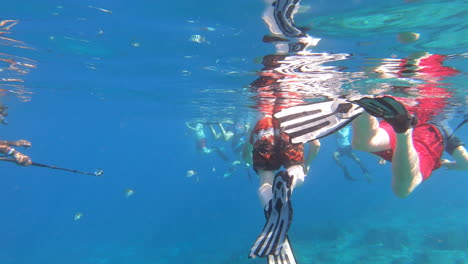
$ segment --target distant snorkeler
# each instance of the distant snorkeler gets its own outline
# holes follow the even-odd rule
[[[197,151],[198,151],[203,154],[209,154],[214,152],[218,154],[219,157],[225,161],[229,161],[229,159],[226,155],[220,148],[216,147],[210,147],[212,148],[207,147],[207,142],[206,135],[204,129],[204,125],[201,123],[196,123],[195,125],[191,124],[188,122],[186,122],[186,127],[190,129],[193,132],[196,139],[196,143]]]
[[[238,153],[242,153],[243,148],[244,146],[248,141],[248,139],[250,131],[250,125],[251,124],[247,123],[238,122],[235,126],[235,131],[233,139],[231,142],[231,145],[233,152]]]
[[[206,145],[206,135],[204,131],[204,128],[202,123],[197,123],[193,125],[187,122],[186,123],[186,127],[193,131],[197,141],[196,144],[197,150],[205,154],[208,154],[212,152],[212,149],[208,148]]]
[[[248,140],[250,133],[250,123],[237,122],[235,127],[231,141],[231,148],[235,158],[235,160],[229,164],[229,168],[224,174],[224,178],[227,179],[231,177],[238,168],[243,167],[248,175],[249,181],[253,181],[251,170],[252,164],[252,146]]]
[[[218,134],[212,124],[209,124],[210,129],[213,135],[216,140],[221,139],[227,142],[228,141],[229,141],[234,137],[234,133],[231,131],[225,129],[222,123],[218,123],[218,127],[219,126],[221,132],[219,133]]]
[[[346,165],[342,162],[341,158],[345,156],[351,159],[360,166],[361,169],[368,182],[372,182],[372,178],[369,174],[368,170],[354,152],[352,148],[350,140],[351,132],[351,126],[347,125],[334,134],[337,147],[333,154],[333,159],[338,166],[342,169],[346,180],[355,181],[357,180],[350,173]]]

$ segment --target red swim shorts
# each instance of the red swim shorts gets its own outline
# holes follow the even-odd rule
[[[289,137],[284,133],[280,132],[276,123],[271,116],[267,116],[258,121],[251,135],[251,142],[253,146],[253,166],[256,171],[261,170],[278,170],[282,165],[285,167],[289,167],[293,165],[302,165],[304,162],[304,144],[291,144],[289,141]]]
[[[433,171],[437,169],[441,166],[441,160],[444,149],[444,142],[443,137],[439,130],[434,125],[426,123],[415,126],[413,133],[413,145],[418,153],[420,170],[424,180],[430,177]],[[389,150],[373,153],[388,161],[392,161],[393,152],[396,141],[396,135],[392,127],[385,121],[380,121],[380,127],[386,130],[390,138],[391,149]]]

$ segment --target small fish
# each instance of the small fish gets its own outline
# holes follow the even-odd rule
[[[74,217],[74,221],[77,221],[81,219],[83,215],[81,212],[77,212],[79,213],[76,213]]]
[[[206,26],[208,27],[203,27],[202,30],[207,31],[215,31],[217,30],[213,27],[212,27]]]
[[[87,7],[91,8],[96,9],[103,12],[108,13],[112,13],[112,11],[110,10],[105,9],[97,7],[95,7],[90,5]]]
[[[181,70],[182,76],[190,76],[192,73],[190,71],[186,70],[182,70],[182,72]]]
[[[219,71],[217,67],[215,66],[205,66],[203,67],[202,68],[202,69],[210,71]]]
[[[125,191],[125,195],[127,198],[133,195],[134,195],[134,190],[132,189],[126,189]]]
[[[225,74],[227,75],[231,75],[238,74],[241,72],[237,71],[230,71]]]
[[[191,177],[197,174],[197,172],[193,170],[188,170],[186,174],[187,179],[188,178],[192,178]]]

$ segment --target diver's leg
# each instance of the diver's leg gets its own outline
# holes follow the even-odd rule
[[[341,161],[341,159],[340,159],[342,156],[339,151],[335,151],[333,154],[333,158],[335,162],[342,170],[344,174],[345,179],[352,181],[353,181],[357,180],[353,177],[352,177],[347,168]]]
[[[353,121],[353,132],[352,145],[354,149],[362,151],[371,152],[377,152],[390,149],[390,139],[387,132],[383,129],[379,127],[379,122],[376,118],[372,116],[367,113],[363,113]]]
[[[275,175],[275,171],[267,170],[259,170],[258,172],[260,179],[260,186],[258,190],[258,194],[262,207],[266,207],[265,206],[272,198],[272,186],[274,179]]]
[[[423,177],[420,171],[420,166],[418,154],[413,145],[412,133],[413,129],[409,128],[405,133],[396,133],[396,144],[392,159],[392,187],[393,191],[397,196],[402,198],[407,196],[423,181]]]
[[[305,162],[305,166],[307,166],[308,167],[317,156],[319,152],[320,148],[321,145],[319,140],[317,139],[312,141],[311,140],[308,144],[309,146],[307,156]]]
[[[252,144],[252,162],[254,170],[256,171],[260,178],[260,186],[257,192],[263,209],[267,203],[272,199],[272,186],[276,170],[280,168],[275,149],[275,138],[273,126],[273,120],[271,116],[265,116],[257,122],[252,132],[251,138],[253,139]]]
[[[234,135],[235,134],[231,131],[226,131],[222,124],[223,123],[219,123],[219,128],[220,126],[222,136],[224,141],[229,141]]]
[[[306,174],[305,173],[304,165],[302,164],[297,164],[287,167],[286,169],[289,176],[292,177],[292,182],[291,191],[298,186],[300,186],[304,183]]]
[[[362,171],[368,182],[371,182],[373,180],[369,173],[368,169],[365,166],[359,158],[355,153],[351,151],[351,152],[348,153],[348,156],[359,165]]]
[[[296,187],[302,185],[304,182],[306,174],[305,171],[304,148],[304,144],[293,144],[289,142],[289,137],[286,133],[281,133],[280,136],[279,145],[280,153],[279,157],[282,165],[286,168],[289,177],[292,177],[292,182],[291,191]]]
[[[344,166],[340,159],[341,155],[340,155],[339,151],[335,151],[333,154],[333,159],[338,166],[343,169],[344,167]]]
[[[353,153],[352,151],[348,153],[348,156],[356,163],[361,167],[361,169],[364,167],[361,161],[354,152]]]
[[[349,154],[348,152],[348,155],[353,161],[359,165],[363,173],[367,174],[368,172],[367,168],[364,165],[360,159],[354,152],[350,152]]]
[[[308,146],[308,151],[307,155],[305,159],[304,166],[304,171],[306,175],[309,173],[311,163],[317,156],[319,152],[320,148],[321,145],[319,140],[317,139],[318,140],[314,140],[308,143],[309,147]]]
[[[209,126],[213,136],[217,141],[222,136],[220,132],[219,135],[211,124]]]

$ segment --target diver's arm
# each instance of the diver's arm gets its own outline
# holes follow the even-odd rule
[[[31,159],[27,156],[17,151],[13,148],[7,145],[0,145],[0,153],[13,157],[15,159],[16,163],[20,165],[27,166],[31,165],[32,163]],[[6,141],[1,141],[4,142]]]
[[[187,121],[186,124],[187,128],[191,129],[192,130],[196,130],[194,127],[190,126],[190,125]]]
[[[443,167],[445,167],[451,170],[468,170],[468,153],[465,147],[463,146],[459,146],[454,150],[452,154],[451,154],[455,161],[443,160],[441,162]]]
[[[16,145],[16,141],[0,141],[0,145],[11,146],[16,146],[15,143]]]
[[[31,142],[27,141],[28,140],[20,139],[22,140],[12,141],[0,141],[0,145],[11,146],[16,146],[31,147]]]
[[[0,141],[0,153],[5,154],[9,156],[13,154],[15,151],[15,149],[11,147],[10,146],[12,145],[6,144],[4,143],[9,141]]]

